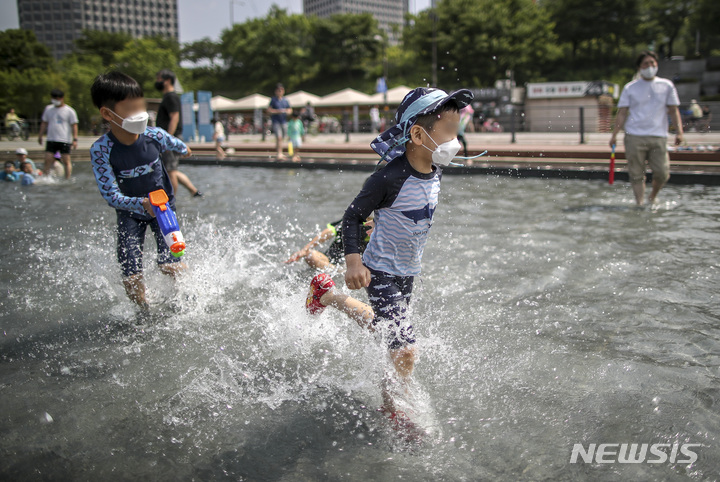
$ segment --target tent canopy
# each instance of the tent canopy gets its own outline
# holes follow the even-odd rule
[[[268,107],[270,100],[270,98],[261,94],[255,93],[237,100],[233,102],[233,110],[247,110],[264,109]]]
[[[299,107],[307,105],[308,101],[313,107],[322,98],[306,91],[300,90],[284,97],[288,100],[288,101],[292,107]]]
[[[381,93],[369,95],[351,88],[346,88],[323,97],[301,90],[290,94],[285,97],[293,108],[301,108],[309,102],[313,107],[338,107],[383,105],[385,96]],[[252,111],[256,109],[266,109],[271,99],[264,95],[256,93],[236,100],[219,95],[212,97],[211,104],[213,111],[222,112]],[[387,101],[389,105],[399,105],[411,88],[406,86],[399,86],[388,90],[387,95]]]
[[[395,87],[387,91],[387,101],[389,105],[399,105],[407,94],[413,89],[404,85],[402,86]],[[382,105],[384,102],[384,93],[376,93],[371,96],[374,104]]]
[[[351,88],[346,88],[323,97],[319,99],[315,106],[322,107],[335,107],[361,105],[370,105],[374,104],[372,97],[366,94]]]

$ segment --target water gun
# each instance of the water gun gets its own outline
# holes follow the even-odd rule
[[[185,244],[183,236],[179,228],[178,222],[175,213],[167,204],[169,200],[167,195],[163,188],[155,191],[150,192],[148,196],[165,241],[174,257],[179,257],[185,254]]]
[[[615,144],[611,145],[612,149],[610,160],[609,175],[609,184],[613,184],[614,183],[615,171]]]

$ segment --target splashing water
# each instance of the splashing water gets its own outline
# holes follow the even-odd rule
[[[720,404],[720,315],[716,292],[720,189],[695,186],[665,188],[659,208],[634,210],[628,185],[580,182],[446,176],[411,308],[419,349],[413,392],[423,423],[433,427],[433,435],[414,447],[399,440],[380,411],[380,386],[390,366],[384,348],[349,319],[329,309],[320,317],[307,316],[302,308],[312,271],[300,264],[286,266],[282,262],[328,222],[338,220],[367,175],[359,173],[250,169],[186,168],[207,198],[190,201],[186,192],[179,193],[178,207],[190,271],[176,282],[163,276],[154,264],[154,243],[147,237],[145,267],[153,314],[141,325],[122,288],[115,255],[114,212],[102,202],[87,165],[78,164],[74,181],[30,187],[2,186],[4,256],[0,264],[2,342],[0,364],[0,404],[3,408],[0,474],[20,480],[38,472],[46,478],[144,478],[260,480],[334,479],[365,480],[415,479],[478,480],[613,478],[654,479],[705,478],[720,471],[717,408]],[[700,443],[696,464],[569,464],[573,443]]]

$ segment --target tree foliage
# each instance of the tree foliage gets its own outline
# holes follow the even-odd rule
[[[404,48],[414,50],[415,57],[407,68],[416,71],[415,84],[427,84],[432,77],[432,42],[435,35],[437,47],[438,85],[448,87],[457,87],[463,85],[490,85],[499,78],[505,78],[506,70],[514,70],[515,78],[521,82],[542,77],[542,65],[553,60],[559,55],[552,23],[547,11],[531,0],[441,0],[434,10],[427,10],[412,18],[414,26],[405,30],[403,37]]]
[[[547,80],[583,80],[606,79],[622,84],[632,75],[634,58],[641,49],[653,48],[663,57],[680,54],[686,57],[720,55],[720,32],[716,26],[720,15],[719,0],[439,0],[436,7],[407,17],[400,45],[390,45],[371,15],[342,14],[327,18],[290,14],[274,5],[266,16],[250,20],[223,31],[218,43],[206,38],[180,46],[175,40],[156,37],[133,39],[129,34],[87,31],[76,42],[76,51],[57,63],[32,31],[15,29],[0,32],[0,110],[13,107],[26,117],[37,117],[48,102],[49,90],[57,87],[66,91],[66,100],[77,110],[83,127],[96,112],[90,101],[89,86],[96,75],[113,67],[124,71],[138,80],[150,96],[157,71],[164,68],[174,69],[186,90],[207,90],[234,98],[256,92],[271,94],[277,82],[283,82],[288,91],[303,89],[322,95],[348,86],[371,93],[377,77],[384,75],[386,58],[390,85],[427,85],[431,83],[433,38],[437,49],[438,86],[445,88],[491,86],[511,70],[517,83]]]

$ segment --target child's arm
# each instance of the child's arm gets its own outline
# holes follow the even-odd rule
[[[359,194],[346,210],[343,220],[342,233],[347,269],[345,276],[346,285],[351,289],[358,289],[368,286],[370,281],[370,271],[363,265],[360,248],[364,235],[362,231],[362,225],[369,215],[376,209],[382,206],[386,196],[385,174],[382,170],[376,172],[368,178]]]
[[[146,131],[146,135],[157,140],[161,145],[163,151],[170,150],[181,153],[186,157],[191,156],[191,150],[183,141],[169,134],[161,128],[155,127],[157,128],[151,128]]]
[[[148,198],[132,197],[124,195],[120,190],[111,165],[109,161],[109,152],[101,150],[97,141],[91,148],[91,162],[93,171],[101,194],[111,207],[118,209],[124,209],[139,214],[149,214],[143,206],[143,202]]]
[[[311,249],[320,244],[324,243],[336,235],[336,231],[328,227],[322,231],[316,236],[303,248],[292,255],[285,263],[288,264],[292,263],[308,255],[310,250]]]

